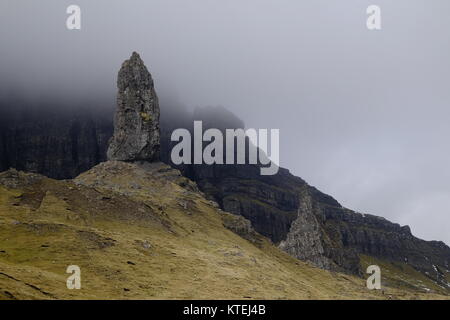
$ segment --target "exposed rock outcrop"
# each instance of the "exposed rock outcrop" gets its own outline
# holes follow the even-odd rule
[[[257,169],[245,166],[205,166],[190,166],[183,172],[198,183],[200,189],[216,202],[226,211],[243,216],[250,221],[256,231],[269,238],[282,249],[291,255],[325,269],[345,271],[354,274],[361,274],[359,254],[376,257],[389,261],[407,264],[438,283],[446,288],[448,280],[445,279],[450,261],[450,248],[442,242],[421,240],[412,235],[408,226],[402,226],[377,216],[358,213],[342,207],[335,199],[306,184],[303,180],[290,174],[286,169],[281,169],[276,176],[260,176]]]
[[[442,242],[421,240],[413,236],[407,226],[401,226],[380,217],[355,212],[342,207],[336,200],[312,187],[299,177],[295,177],[282,167],[275,176],[261,176],[258,165],[184,165],[176,167],[187,177],[196,182],[205,195],[219,204],[223,210],[243,217],[251,222],[251,227],[293,256],[310,262],[325,269],[340,270],[356,274],[361,273],[359,256],[364,255],[381,258],[392,263],[404,263],[437,282],[441,287],[446,287],[450,274],[450,248]],[[111,119],[105,119],[104,113],[92,114],[71,114],[63,113],[50,115],[41,111],[37,113],[27,113],[5,121],[5,117],[0,117],[0,171],[12,167],[22,170],[40,173],[53,178],[72,178],[106,159],[107,143],[113,128]],[[119,111],[124,113],[120,124],[116,122],[116,135],[112,142],[117,153],[124,156],[121,160],[152,159],[159,151],[159,131],[155,129],[158,125],[159,109],[150,75],[137,54],[124,64],[119,77]],[[219,118],[219,124],[214,122],[213,113],[208,113],[203,119],[201,112],[196,118],[169,124],[181,128],[187,123],[192,125],[192,120],[204,120],[204,127],[229,128],[236,120],[223,114]],[[162,131],[161,148],[163,161],[170,163],[170,133],[174,128],[165,123]],[[231,220],[231,229],[241,234],[249,234],[250,226],[239,220]],[[144,101],[145,111],[155,107],[155,118],[141,117],[139,101]],[[120,135],[131,134],[131,140],[119,139]],[[128,115],[133,126],[128,127]],[[146,94],[138,88],[145,88]]]
[[[206,199],[200,192],[192,190],[179,171],[159,162],[133,162],[109,161],[98,165],[73,180],[57,181],[40,175],[9,170],[0,174],[0,299],[115,299],[259,299],[390,299],[447,298],[434,293],[445,293],[428,280],[423,283],[434,292],[421,293],[404,286],[384,288],[386,294],[365,288],[363,279],[331,273],[312,267],[283,253],[262,236],[254,232],[249,222],[240,216],[218,210],[217,205]],[[64,272],[70,262],[80,265],[88,281],[82,282],[82,290],[66,290]],[[179,203],[187,203],[187,208]]]
[[[133,52],[131,58],[123,63],[118,75],[117,84],[118,88],[117,105],[117,109],[115,118],[114,133],[107,152],[108,160],[131,161],[138,161],[142,160],[151,161],[159,160],[160,140],[160,134],[159,121],[160,113],[158,101],[152,78],[143,61],[137,53]]]
[[[287,235],[285,240],[281,241],[279,245],[280,249],[301,260],[309,261],[320,268],[332,270],[333,269],[339,269],[335,263],[330,258],[325,255],[324,242],[324,237],[326,237],[316,216],[313,211],[314,207],[311,197],[307,194],[307,190],[303,190],[297,211],[297,217],[291,224],[289,233]]]

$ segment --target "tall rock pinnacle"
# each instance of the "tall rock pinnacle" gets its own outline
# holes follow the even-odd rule
[[[124,61],[118,74],[117,84],[118,88],[117,107],[114,124],[114,134],[110,141],[110,143],[107,153],[108,160],[131,161],[137,161],[142,160],[151,161],[155,161],[159,160],[160,141],[160,134],[159,121],[160,113],[158,100],[151,75],[137,52],[133,52],[129,60]]]

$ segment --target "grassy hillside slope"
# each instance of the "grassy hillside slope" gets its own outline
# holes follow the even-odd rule
[[[9,170],[0,174],[0,299],[387,299],[394,298],[410,299],[449,298],[396,285],[377,292],[366,290],[364,279],[318,269],[289,256],[275,247],[265,238],[253,231],[246,219],[220,211],[216,204],[205,199],[194,183],[181,176],[178,171],[160,163],[148,164],[134,164],[118,162],[108,162],[100,164],[74,180],[57,181],[38,175]],[[82,290],[69,290],[66,286],[66,267],[77,264],[81,269]]]

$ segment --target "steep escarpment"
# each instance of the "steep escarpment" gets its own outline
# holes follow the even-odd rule
[[[408,226],[401,226],[378,216],[358,213],[343,207],[332,197],[321,192],[301,179],[290,174],[288,170],[281,168],[275,176],[261,176],[257,166],[246,165],[224,166],[191,165],[179,168],[185,175],[198,183],[200,189],[220,204],[224,210],[243,216],[251,221],[256,231],[266,236],[294,257],[311,262],[317,266],[333,270],[342,270],[355,274],[362,274],[360,255],[368,255],[395,262],[404,263],[421,272],[444,288],[449,289],[449,272],[450,248],[441,242],[424,241],[413,236]],[[201,120],[205,123],[211,123],[209,113],[199,113],[194,116],[194,120]],[[233,120],[233,117],[222,114],[220,119],[229,119],[227,123],[228,127],[244,125]]]
[[[109,140],[112,134],[112,124],[110,118],[100,113],[87,110],[50,110],[44,108],[40,110],[21,110],[8,112],[1,110],[1,117],[6,120],[1,123],[0,132],[0,167],[2,171],[11,168],[44,174],[49,177],[60,179],[73,177],[89,169],[98,163],[106,160],[106,152]]]
[[[270,239],[291,255],[320,267],[335,270],[341,270],[355,274],[361,274],[359,255],[363,254],[391,261],[404,263],[446,287],[448,277],[450,250],[444,243],[420,240],[413,236],[407,226],[403,227],[379,217],[357,213],[342,207],[336,200],[312,187],[303,180],[290,174],[288,170],[281,168],[275,176],[260,176],[259,167],[252,165],[228,165],[224,166],[188,165],[178,167],[184,175],[196,182],[201,190],[211,199],[217,202],[223,210],[242,216],[249,220],[256,231]],[[42,114],[30,113],[20,115],[3,124],[0,131],[0,148],[5,151],[0,154],[1,170],[12,167],[56,178],[70,178],[105,160],[108,143],[113,131],[112,119],[94,113],[77,111],[69,115],[61,113],[49,118],[42,118]],[[170,127],[163,121],[161,131],[161,159],[170,163]],[[189,119],[176,125],[188,124],[194,119]],[[231,119],[226,127],[235,122]]]
[[[202,120],[205,128],[236,128],[245,126],[242,122],[223,108],[205,108],[190,116],[172,121],[163,121],[159,132],[159,105],[150,74],[136,53],[124,64],[118,78],[119,93],[114,135],[111,111],[108,115],[84,111],[60,112],[40,110],[36,112],[20,112],[8,117],[1,117],[0,138],[0,170],[6,170],[11,167],[30,172],[39,173],[56,179],[72,178],[106,160],[109,145],[109,159],[129,161],[154,160],[160,156],[161,160],[177,168],[187,178],[184,184],[194,181],[207,198],[218,204],[222,210],[247,220],[229,228],[248,235],[253,230],[269,239],[277,246],[294,257],[324,269],[360,275],[364,272],[362,266],[367,257],[398,264],[397,269],[409,268],[431,280],[441,290],[449,290],[449,270],[450,248],[441,242],[419,240],[413,236],[407,226],[401,226],[376,216],[361,214],[342,207],[334,198],[321,192],[282,168],[274,176],[262,176],[258,165],[173,165],[170,160],[170,151],[173,144],[170,140],[171,130],[181,127],[191,129],[193,120]],[[179,205],[188,209],[190,203],[182,200]],[[112,136],[111,144],[107,144]]]
[[[182,176],[179,171],[161,163],[147,163],[110,161],[102,163],[72,180],[53,180],[40,175],[12,170],[0,173],[0,299],[371,299],[446,298],[442,296],[395,288],[386,288],[384,292],[367,290],[363,279],[318,269],[291,257],[279,250],[265,238],[253,231],[249,222],[239,216],[224,212],[200,193],[193,182]],[[81,270],[81,290],[68,290],[66,286],[67,275],[66,270],[69,265],[77,265]]]
[[[359,259],[356,250],[352,247],[344,245],[339,236],[330,229],[328,217],[324,214],[330,208],[341,210],[339,203],[332,198],[316,190],[301,179],[291,175],[286,169],[281,169],[277,175],[271,176],[261,176],[257,166],[236,166],[228,169],[224,166],[195,166],[190,168],[190,178],[197,182],[200,189],[206,193],[210,198],[218,202],[224,210],[242,216],[251,221],[256,231],[269,238],[281,248],[296,258],[312,262],[316,266],[327,269],[361,274]]]
[[[449,269],[450,257],[450,248],[442,242],[436,241],[426,241],[419,239],[412,235],[409,227],[392,223],[383,218],[367,214],[362,214],[346,209],[328,208],[322,212],[323,220],[326,227],[327,233],[336,235],[336,239],[341,242],[343,246],[350,248],[354,248],[358,253],[406,264],[421,272],[447,290],[450,289]]]
[[[224,210],[241,215],[250,220],[256,231],[266,236],[289,254],[302,260],[309,261],[315,265],[326,269],[350,272],[354,274],[362,274],[360,255],[367,255],[394,262],[405,264],[421,272],[447,290],[449,289],[449,274],[450,248],[441,242],[420,240],[412,235],[408,226],[402,226],[377,216],[358,213],[343,207],[331,197],[310,186],[284,169],[274,176],[259,176],[256,170],[244,170],[216,167],[194,166],[191,178],[198,183],[200,189],[220,204]]]

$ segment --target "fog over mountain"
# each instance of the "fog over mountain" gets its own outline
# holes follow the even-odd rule
[[[450,3],[446,0],[348,1],[316,0],[221,0],[154,0],[150,1],[78,0],[13,1],[3,0],[0,4],[0,94],[3,108],[14,108],[19,105],[61,108],[82,107],[110,111],[115,106],[116,77],[119,66],[134,51],[139,52],[152,74],[161,104],[161,113],[175,117],[184,109],[208,106],[223,106],[235,114],[250,128],[280,128],[280,164],[321,190],[332,195],[347,207],[385,217],[395,222],[410,225],[413,233],[419,237],[450,242],[450,173],[449,124],[450,44],[445,33],[449,28]],[[372,4],[380,5],[382,12],[382,31],[369,31],[366,27],[366,7]],[[71,3],[81,6],[82,30],[66,30],[66,9]]]

